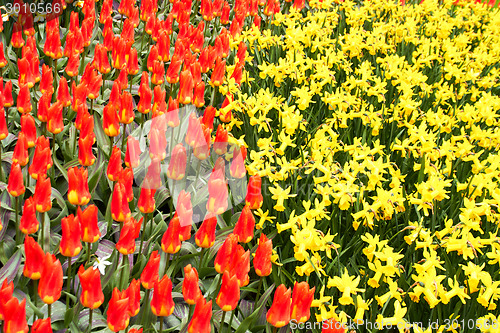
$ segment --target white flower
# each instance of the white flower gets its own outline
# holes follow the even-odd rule
[[[101,258],[97,257],[96,260],[93,265],[93,269],[99,269],[101,275],[104,275],[105,273],[106,266],[110,265],[113,263],[107,260],[111,255],[108,255]]]

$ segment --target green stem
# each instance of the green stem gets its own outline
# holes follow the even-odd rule
[[[222,281],[222,277],[223,276],[219,275],[219,279],[216,289],[214,291],[214,295],[213,293],[212,298],[215,298],[218,294],[219,291],[221,287]]]
[[[256,302],[259,300],[261,289],[263,281],[263,277],[260,277],[257,291],[256,298],[255,297]]]
[[[230,333],[231,331],[232,323],[235,312],[235,310],[233,310],[231,314],[230,320],[228,326],[228,332]]]
[[[163,329],[163,317],[161,316],[160,315],[159,320],[160,320],[159,333],[162,333]]]
[[[221,320],[219,332],[222,332],[223,330],[223,329],[225,322],[226,311],[223,311],[222,317]]]
[[[90,261],[91,247],[91,243],[87,243],[87,263],[91,262]]]
[[[149,316],[150,313],[149,308],[150,304],[149,300],[150,296],[150,289],[146,289],[144,298],[143,307],[144,309],[142,313],[141,320],[142,325],[146,330],[146,326],[145,325],[150,323]]]
[[[52,304],[48,304],[48,318],[51,318],[52,308]]]
[[[204,267],[204,261],[206,250],[206,248],[202,248],[202,250],[200,252],[200,259],[199,270]]]
[[[140,244],[139,255],[142,253],[144,238],[144,236],[148,220],[148,216],[147,212],[144,216],[143,231],[141,235],[141,240]]]
[[[19,209],[18,204],[19,198],[16,196],[14,200],[15,201],[14,206],[15,204],[15,209],[16,227],[16,245],[20,245],[21,243],[20,227],[19,222]]]
[[[92,330],[92,321],[93,313],[93,309],[89,309],[89,323],[88,332],[91,332]]]
[[[67,286],[66,303],[66,312],[69,308],[69,295],[71,292],[71,263],[72,259],[73,258],[69,257],[67,259],[68,264],[67,275],[68,277],[67,282]]]
[[[164,276],[167,274],[167,270],[169,266],[170,260],[170,253],[167,253],[166,261],[165,266],[163,277]]]
[[[0,181],[5,182],[3,175],[2,158],[2,144],[0,144]],[[6,119],[7,122],[6,123],[8,124],[8,119]],[[6,116],[8,113],[9,112],[6,112]]]
[[[125,275],[126,269],[129,269],[128,255],[123,255],[122,253],[122,269],[120,279],[119,289],[123,290],[124,288],[125,290],[125,285],[127,281],[125,281]]]
[[[90,104],[90,115],[93,115],[93,107],[94,99],[91,99]]]
[[[127,124],[123,124],[123,128],[122,141],[122,145],[121,150],[124,151],[125,151],[126,143],[126,134]]]

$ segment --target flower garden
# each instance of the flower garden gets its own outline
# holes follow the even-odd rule
[[[500,236],[500,156],[500,16],[494,3],[425,0],[420,3],[400,1],[264,0],[14,1],[1,5],[0,32],[0,324],[4,332],[274,332],[500,332]]]

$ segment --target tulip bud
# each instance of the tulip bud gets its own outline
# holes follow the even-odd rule
[[[257,275],[262,277],[263,276],[267,276],[271,274],[272,270],[272,264],[271,260],[272,254],[272,240],[270,240],[262,233],[258,242],[258,246],[253,261],[254,268]]]
[[[76,205],[85,205],[89,202],[91,197],[89,192],[88,183],[88,173],[87,169],[83,168],[79,168],[75,166],[69,169],[68,172],[69,185],[68,194],[68,200],[71,204]]]
[[[111,213],[113,220],[120,222],[124,222],[127,217],[131,214],[127,199],[125,187],[122,183],[119,182],[115,184],[112,197],[111,208]]]
[[[44,258],[45,254],[39,244],[30,236],[26,236],[24,241],[25,257],[25,263],[23,271],[23,275],[33,280],[37,280],[41,277],[44,266]]]
[[[196,304],[194,312],[191,320],[188,326],[188,333],[211,333],[211,327],[212,305],[212,301],[207,302],[203,296],[198,299]]]
[[[224,271],[222,279],[221,287],[218,295],[216,299],[216,302],[223,311],[232,311],[236,308],[240,298],[240,289],[236,275],[230,275],[229,271]]]
[[[184,299],[188,304],[192,305],[196,304],[197,300],[202,297],[201,291],[199,287],[199,278],[197,270],[189,264],[183,268],[185,273],[183,282],[182,287],[182,292]]]
[[[52,304],[60,298],[63,284],[63,273],[61,264],[59,260],[53,254],[47,253],[44,258],[43,263],[44,268],[38,285],[38,293],[43,302],[47,304]]]
[[[119,252],[124,255],[133,254],[135,251],[136,244],[135,243],[136,238],[139,236],[143,219],[141,218],[138,222],[132,217],[128,216],[125,220],[122,229],[121,229],[119,241],[116,243],[116,247]]]
[[[233,231],[238,237],[238,241],[241,243],[248,243],[253,237],[254,230],[255,226],[255,219],[248,205],[245,205],[235,226]]]
[[[21,218],[19,227],[22,232],[27,235],[38,232],[39,227],[39,223],[36,216],[36,211],[34,202],[32,197],[25,200],[23,208],[23,214]]]
[[[43,213],[48,211],[52,208],[51,193],[52,192],[51,187],[50,179],[45,174],[41,174],[38,178],[36,183],[35,192],[33,196],[37,212]]]
[[[185,147],[180,143],[174,147],[167,172],[167,177],[174,180],[179,180],[183,179],[185,175],[187,159],[187,155]]]
[[[214,245],[215,239],[215,234],[217,223],[217,219],[215,215],[208,215],[202,223],[195,236],[195,241],[198,246],[204,248],[209,248]]]
[[[59,249],[62,255],[68,257],[72,257],[77,256],[80,252],[82,248],[81,239],[81,228],[79,220],[71,214],[61,220],[62,230],[62,235],[60,244]]]
[[[89,243],[93,243],[99,240],[101,233],[98,226],[98,211],[96,205],[89,205],[86,209],[82,211],[80,207],[77,208],[77,217],[80,223],[81,227],[81,237],[82,241]]]
[[[24,194],[25,190],[25,187],[23,181],[23,177],[21,169],[21,167],[18,162],[13,162],[10,173],[8,182],[7,191],[14,197],[18,197],[23,194]]]
[[[142,285],[145,289],[149,289],[153,288],[155,283],[158,279],[159,273],[160,260],[160,256],[156,250],[151,253],[151,254],[148,262],[144,268],[141,274],[140,280]]]
[[[80,297],[80,301],[83,306],[91,309],[95,309],[99,307],[104,301],[104,295],[103,295],[99,270],[92,267],[90,267],[85,270],[82,264],[78,270],[78,275],[82,289]]]
[[[151,309],[154,315],[162,317],[167,317],[173,313],[175,304],[174,304],[172,296],[172,283],[168,276],[164,275],[160,281],[155,281],[153,296],[151,302]]]
[[[128,326],[130,317],[127,311],[129,304],[128,305],[129,299],[125,291],[120,292],[116,286],[113,290],[112,296],[109,302],[107,312],[106,311],[108,328],[114,332],[118,332],[125,329]]]
[[[291,300],[291,292],[290,288],[286,289],[285,285],[282,284],[276,289],[272,305],[267,313],[266,318],[269,323],[275,327],[282,327],[286,325],[290,322]]]

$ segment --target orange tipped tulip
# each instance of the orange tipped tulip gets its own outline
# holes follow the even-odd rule
[[[133,254],[135,251],[136,244],[135,243],[136,238],[139,236],[143,219],[142,218],[138,221],[133,218],[129,216],[125,220],[122,229],[121,229],[119,241],[116,243],[116,247],[119,252],[124,255]]]
[[[86,209],[82,211],[80,207],[77,208],[77,217],[80,223],[81,227],[81,237],[82,241],[89,243],[93,243],[99,240],[101,233],[98,226],[98,211],[96,205],[89,205]]]
[[[184,178],[185,174],[187,159],[187,155],[185,147],[180,143],[174,147],[167,172],[167,177],[176,180],[180,180]]]
[[[38,179],[40,175],[46,175],[48,169],[52,167],[53,163],[51,155],[51,152],[49,140],[45,136],[41,136],[37,138],[35,152],[33,156],[33,160],[28,170],[31,177],[36,180]]]
[[[180,229],[181,229],[178,218],[174,217],[170,222],[162,238],[161,243],[161,247],[164,252],[172,254],[176,253],[180,250],[181,246],[180,233]]]
[[[23,181],[23,177],[21,169],[21,167],[18,162],[13,162],[10,173],[8,182],[7,191],[14,197],[18,197],[23,194],[24,194],[25,190],[25,187]]]
[[[253,262],[254,268],[257,275],[261,276],[267,276],[271,274],[272,270],[272,264],[271,260],[272,254],[272,240],[269,240],[265,234],[261,234],[258,244],[258,248],[257,248]]]
[[[225,271],[230,269],[231,263],[233,259],[233,255],[235,251],[238,239],[237,235],[231,233],[226,239],[223,244],[219,249],[215,258],[214,262],[214,266],[216,271],[221,274]]]
[[[43,319],[38,319],[34,322],[32,327],[31,329],[31,333],[52,333],[53,331],[51,325],[51,318],[47,318]]]
[[[4,320],[3,312],[3,308],[2,308],[13,296],[14,286],[13,281],[9,282],[8,279],[4,279],[1,287],[0,288],[0,320]]]
[[[120,222],[124,222],[127,217],[131,214],[127,199],[125,186],[120,182],[115,184],[112,197],[111,208],[111,213],[113,220]]]
[[[18,138],[12,157],[12,161],[18,163],[19,163],[20,166],[24,166],[28,163],[29,159],[28,150],[28,143],[26,137],[26,136],[23,132],[19,132],[18,137]]]
[[[47,112],[47,129],[49,132],[53,134],[57,134],[61,132],[64,128],[63,117],[62,110],[63,112],[63,107],[62,102],[58,101],[56,102],[50,106]]]
[[[59,249],[62,255],[68,257],[72,257],[77,256],[80,252],[82,248],[81,239],[81,228],[79,220],[71,214],[61,220],[62,232],[61,243],[60,241]]]
[[[174,304],[172,296],[172,283],[168,276],[164,275],[160,281],[155,281],[153,296],[151,302],[151,307],[152,311],[156,316],[165,317],[170,315],[173,313],[175,304]]]
[[[140,151],[139,141],[130,135],[127,140],[127,144],[125,157],[124,162],[127,167],[136,168],[139,166],[141,150]]]
[[[308,283],[304,281],[299,283],[295,282],[292,295],[291,314],[291,319],[298,323],[302,323],[307,321],[310,317],[310,311],[312,302],[314,297],[315,286],[311,290]]]
[[[27,148],[31,148],[35,146],[35,142],[37,138],[36,128],[36,124],[34,119],[32,115],[30,114],[22,114],[21,117],[21,130],[25,135],[27,142]]]
[[[144,214],[150,213],[154,212],[156,206],[155,205],[155,201],[154,196],[156,192],[156,189],[148,189],[143,187],[142,189],[141,187],[141,192],[138,200],[137,205],[140,211]]]
[[[152,289],[159,276],[160,256],[156,250],[151,253],[151,254],[149,259],[141,274],[140,280],[142,285],[145,289]]]
[[[223,311],[232,311],[236,308],[240,298],[240,288],[237,277],[234,275],[230,275],[229,271],[224,271],[222,279],[221,287],[218,295],[216,299],[216,302]]]
[[[109,302],[108,307],[106,314],[107,318],[107,323],[110,330],[117,332],[123,330],[127,327],[129,323],[130,317],[128,313],[129,299],[125,290],[121,292],[115,287],[113,290],[112,296]]]
[[[52,208],[51,191],[52,193],[50,179],[44,173],[38,177],[35,189],[35,192],[33,196],[37,212],[43,213],[48,211]]]
[[[215,141],[213,145],[213,148],[216,153],[216,154],[221,155],[225,154],[227,152],[228,138],[228,131],[223,128],[222,125],[219,124],[216,132]]]
[[[112,181],[118,181],[120,176],[123,169],[122,167],[121,152],[120,148],[116,146],[114,146],[110,157],[107,169],[107,177]]]
[[[207,303],[204,297],[200,297],[197,302],[195,308],[192,318],[188,326],[188,333],[211,333],[211,327],[210,322],[211,324],[212,308],[212,300]]]
[[[245,167],[243,155],[239,149],[236,149],[233,155],[234,155],[231,164],[230,169],[230,173],[232,177],[240,179],[246,176],[246,169]]]
[[[234,232],[238,237],[238,241],[241,243],[248,243],[253,237],[254,230],[255,226],[255,219],[248,205],[245,205],[237,222],[234,228]]]
[[[217,223],[217,219],[215,215],[210,216],[208,215],[202,223],[195,236],[195,241],[198,246],[204,248],[209,248],[214,245],[215,239],[215,234]]]
[[[185,70],[181,72],[180,77],[180,85],[179,89],[178,98],[179,102],[183,104],[189,104],[192,102],[193,98],[194,81],[190,71],[189,70]]]
[[[52,304],[60,298],[63,284],[63,273],[61,264],[59,260],[53,254],[47,253],[44,258],[43,263],[44,267],[38,286],[38,293],[43,302],[47,304]]]
[[[82,265],[81,265],[78,272],[78,275],[82,289],[80,300],[83,306],[91,309],[95,309],[99,307],[104,301],[104,295],[103,295],[99,270],[92,267],[89,267],[86,271]]]
[[[71,204],[76,205],[85,205],[89,202],[91,197],[89,192],[88,181],[88,170],[84,168],[79,168],[75,166],[69,169],[68,172],[69,185],[68,194],[68,200]]]
[[[21,218],[19,227],[22,232],[27,235],[38,232],[39,227],[39,223],[36,216],[36,211],[34,202],[32,197],[25,200],[23,208],[23,214]]]
[[[275,327],[282,327],[286,325],[290,322],[291,300],[291,292],[290,288],[286,289],[285,285],[281,284],[276,290],[271,308],[268,310],[266,318],[269,323]]]
[[[33,280],[37,280],[41,277],[44,266],[44,259],[45,255],[42,249],[38,243],[30,236],[26,236],[24,241],[25,257],[25,263],[23,271],[23,275]]]
[[[199,278],[197,270],[189,264],[184,267],[184,278],[182,286],[182,292],[184,299],[188,304],[192,305],[196,304],[197,300],[201,297],[203,297],[201,291],[199,287]]]
[[[29,329],[26,319],[26,299],[23,299],[20,303],[14,296],[3,305],[2,304],[4,320],[3,326],[4,328],[4,333],[28,333]]]
[[[191,226],[193,222],[192,219],[193,214],[193,210],[191,200],[191,194],[183,189],[179,194],[177,201],[176,210],[177,215],[178,213],[180,226],[183,227]]]
[[[250,177],[249,182],[247,188],[246,200],[246,204],[253,210],[258,209],[262,206],[263,201],[263,197],[261,193],[261,177],[258,175],[254,175]]]

